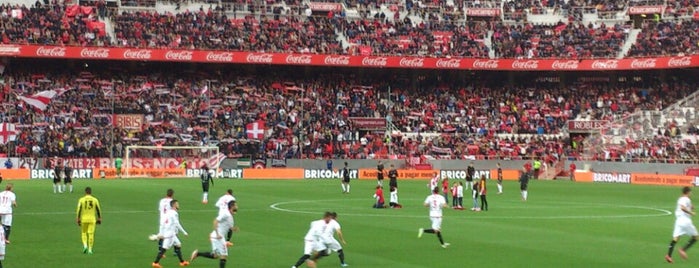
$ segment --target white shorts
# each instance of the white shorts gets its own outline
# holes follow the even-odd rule
[[[342,249],[341,244],[334,238],[328,238],[324,240],[324,245],[325,243],[326,248],[332,251],[336,252]]]
[[[218,239],[216,237],[216,233],[214,230],[210,235],[210,239],[212,248],[212,252],[218,256],[228,256],[228,253],[225,239],[222,237]]]
[[[162,248],[164,249],[168,249],[172,247],[173,246],[179,247],[181,246],[181,242],[180,241],[176,235],[172,235],[174,236],[166,237],[164,238]]]
[[[698,234],[696,227],[694,225],[690,219],[680,219],[676,220],[673,233],[673,237],[677,237],[685,235],[693,236],[697,236]]]
[[[441,230],[442,218],[443,217],[430,217],[432,224],[432,229],[437,230]]]
[[[317,252],[322,251],[326,249],[325,245],[319,242],[311,240],[305,240],[304,247],[304,255],[309,255],[313,253],[313,252]]]
[[[5,226],[10,226],[12,225],[12,221],[13,217],[12,214],[4,214],[0,215],[1,218],[0,223]]]

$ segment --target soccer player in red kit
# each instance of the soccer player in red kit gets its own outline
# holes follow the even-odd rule
[[[569,164],[570,179],[571,181],[575,181],[575,176],[574,178],[576,168],[577,168],[574,162],[571,162],[570,166]]]
[[[376,186],[376,191],[374,195],[372,196],[375,198],[376,202],[373,207],[374,208],[384,208],[385,199],[384,199],[382,187],[380,186]]]

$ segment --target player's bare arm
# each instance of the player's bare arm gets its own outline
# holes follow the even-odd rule
[[[685,206],[681,206],[681,210],[688,214],[693,215],[695,215],[695,212],[691,209],[690,209]]]

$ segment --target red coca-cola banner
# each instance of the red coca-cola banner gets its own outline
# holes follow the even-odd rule
[[[327,11],[325,12],[333,11],[337,11],[342,10],[342,4],[338,3],[320,2],[311,2],[306,4],[311,8],[312,11]]]
[[[441,58],[386,56],[358,56],[336,55],[301,54],[246,52],[157,49],[112,48],[88,47],[67,47],[24,45],[0,45],[0,56],[8,56],[32,58],[49,58],[148,61],[187,62],[249,64],[299,65],[318,66],[335,66],[381,68],[489,70],[514,71],[601,71],[688,68],[699,67],[699,55],[671,57],[615,59],[595,59],[583,60],[549,59],[530,60],[508,59]]]
[[[495,17],[500,15],[500,13],[501,9],[497,8],[467,8],[466,11],[466,16],[479,17]]]
[[[658,5],[656,6],[633,6],[629,7],[628,12],[628,14],[632,15],[651,14],[660,14],[663,12],[664,6]]]

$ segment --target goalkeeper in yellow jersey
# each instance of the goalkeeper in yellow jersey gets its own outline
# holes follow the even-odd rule
[[[81,228],[81,235],[83,246],[83,253],[93,254],[92,248],[93,250],[95,226],[97,224],[101,224],[101,208],[98,199],[92,196],[92,191],[90,187],[85,187],[85,196],[79,199],[76,211],[77,215],[77,223]]]

